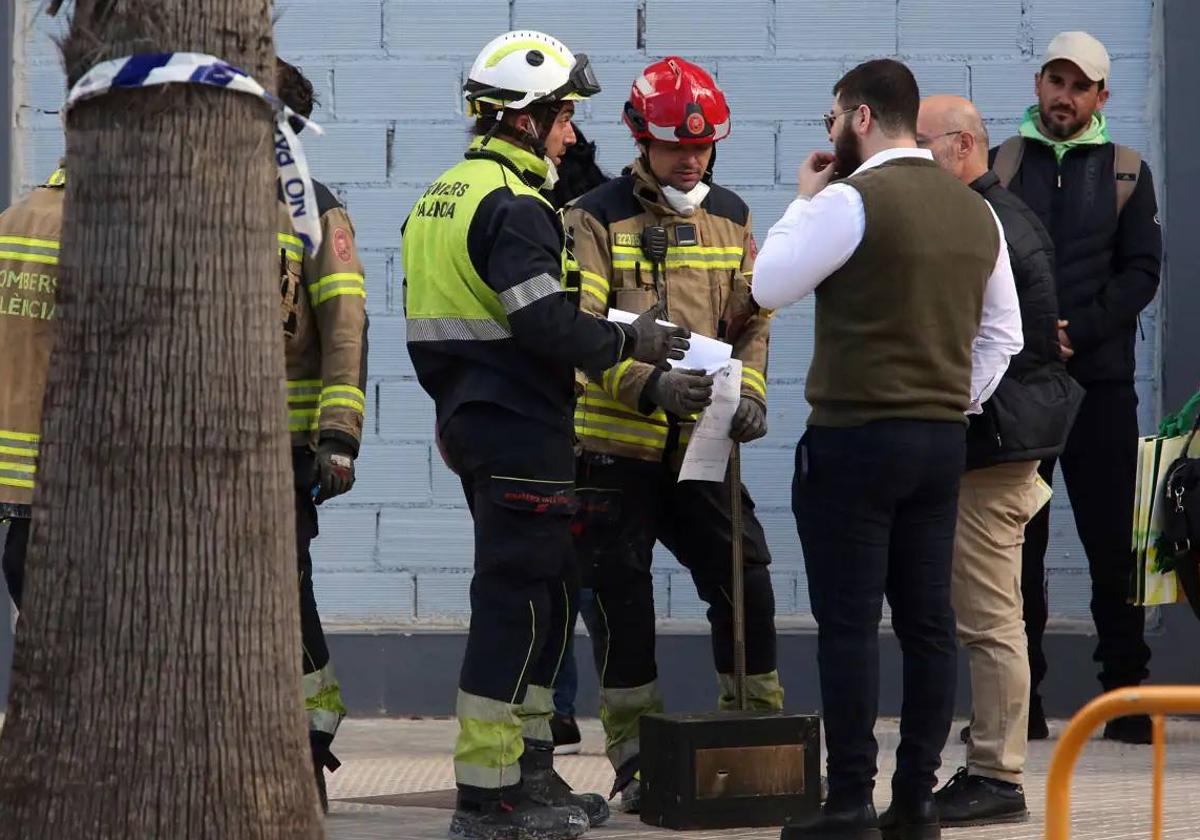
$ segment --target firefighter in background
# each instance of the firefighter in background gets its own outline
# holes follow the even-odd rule
[[[730,482],[678,482],[678,472],[696,414],[709,403],[714,380],[703,372],[676,368],[665,371],[628,359],[604,371],[591,370],[575,414],[575,429],[583,450],[577,468],[580,499],[575,531],[584,586],[591,584],[604,629],[595,646],[606,746],[626,811],[639,810],[638,736],[640,716],[662,710],[654,652],[655,622],[651,569],[653,545],[660,540],[691,573],[699,595],[707,604],[722,709],[733,704]],[[723,93],[704,69],[674,56],[647,67],[634,84],[623,116],[642,152],[627,173],[581,197],[565,219],[580,274],[582,308],[603,318],[611,307],[638,312],[662,301],[669,320],[699,334],[728,341],[743,364],[741,399],[730,436],[746,443],[766,434],[766,371],[770,317],[752,302],[749,283],[755,252],[749,208],[736,194],[711,182],[716,143],[730,135],[730,115]],[[779,710],[784,696],[777,674],[773,591],[767,568],[770,558],[764,534],[744,487],[748,701],[752,709]],[[655,230],[669,242],[664,255],[652,256]]]
[[[654,312],[646,312],[632,324],[620,325],[583,314],[564,288],[564,240],[559,214],[540,191],[552,189],[557,165],[575,138],[571,126],[575,101],[600,91],[585,55],[574,56],[560,41],[536,31],[503,34],[485,46],[471,68],[464,89],[476,135],[463,160],[436,179],[417,202],[404,226],[406,342],[420,383],[435,401],[439,443],[452,470],[460,477],[475,525],[475,568],[470,590],[471,620],[457,698],[460,731],[454,751],[458,801],[449,832],[455,840],[566,839],[577,837],[609,815],[603,796],[573,794],[552,767],[551,687],[561,659],[573,595],[571,521],[574,502],[574,459],[571,414],[575,368],[606,369],[630,357],[658,366],[683,355],[685,330],[657,325]]]
[[[346,711],[333,670],[314,595],[310,543],[318,534],[316,505],[349,491],[354,484],[354,461],[359,451],[364,414],[367,347],[364,274],[355,243],[353,225],[344,208],[323,184],[315,182],[323,245],[314,257],[306,254],[300,240],[293,235],[289,211],[280,190],[278,248],[287,378],[288,425],[293,447],[297,565],[300,579],[300,600],[303,682],[315,776],[323,809],[327,807],[324,770],[335,771],[340,764],[331,751],[332,740]],[[279,97],[298,114],[308,117],[313,109],[313,87],[298,69],[280,59],[276,61]],[[304,123],[293,118],[292,129],[300,132]]]
[[[11,598],[20,609],[39,443],[43,395],[46,385],[50,354],[55,336],[54,319],[58,278],[58,260],[66,177],[66,169],[61,165],[47,181],[0,214],[0,344],[4,357],[4,389],[0,396],[0,519],[8,522],[3,555],[3,571]]]

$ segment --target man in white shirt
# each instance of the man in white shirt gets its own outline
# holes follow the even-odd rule
[[[799,169],[799,197],[771,230],[759,254],[753,292],[758,304],[774,310],[816,292],[815,348],[805,391],[813,412],[797,450],[793,500],[816,621],[830,792],[821,814],[784,828],[782,839],[903,840],[941,837],[932,791],[952,717],[955,686],[955,624],[950,602],[951,567],[959,483],[964,464],[966,420],[989,397],[1023,343],[1018,300],[1001,225],[984,200],[940,168],[915,141],[920,92],[910,71],[898,61],[883,59],[860,64],[835,84],[833,109],[825,118],[836,153],[813,152]],[[878,747],[873,736],[879,690],[878,629],[885,594],[904,655],[903,713],[891,807],[877,819],[872,801]]]

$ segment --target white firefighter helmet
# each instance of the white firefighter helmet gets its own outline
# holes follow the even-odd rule
[[[483,48],[474,62],[463,88],[470,116],[480,116],[480,104],[487,104],[498,110],[522,110],[536,104],[587,98],[599,92],[600,88],[586,55],[575,55],[560,41],[546,34],[530,30],[520,30],[506,33],[494,39]]]

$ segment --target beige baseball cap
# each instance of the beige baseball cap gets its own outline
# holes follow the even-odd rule
[[[1108,79],[1111,67],[1108,53],[1105,47],[1098,39],[1083,31],[1069,31],[1060,33],[1053,38],[1048,46],[1042,62],[1042,68],[1055,60],[1066,60],[1075,64],[1093,83]]]

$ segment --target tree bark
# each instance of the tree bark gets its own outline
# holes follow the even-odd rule
[[[58,335],[48,382],[25,598],[18,630],[8,716],[0,740],[0,840],[219,838],[225,840],[308,840],[322,836],[302,708],[291,485],[275,266],[276,212],[271,125],[267,106],[249,95],[191,85],[112,93],[76,106],[67,117],[67,192],[60,264]],[[272,87],[271,0],[78,0],[63,54],[72,80],[98,62],[142,52],[197,51],[221,57]]]

